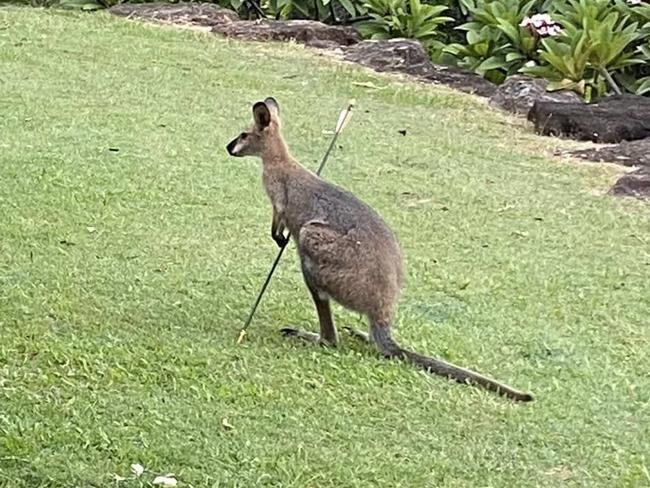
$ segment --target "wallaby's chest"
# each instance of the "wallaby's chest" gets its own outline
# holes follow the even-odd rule
[[[287,194],[286,183],[287,179],[285,175],[280,172],[274,171],[268,171],[266,169],[263,173],[263,185],[268,196],[273,206],[276,211],[282,213],[287,205],[286,198],[287,200]]]
[[[314,218],[313,205],[314,195],[310,175],[302,171],[297,171],[295,167],[287,168],[265,168],[263,174],[263,185],[274,209],[275,216],[288,227],[293,235],[297,236],[304,222]]]

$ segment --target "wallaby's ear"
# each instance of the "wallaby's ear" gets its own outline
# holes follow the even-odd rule
[[[280,116],[280,108],[278,103],[276,99],[272,97],[267,97],[264,101],[264,102],[271,111],[274,111],[276,116]]]
[[[271,121],[271,114],[269,109],[264,102],[256,102],[253,107],[253,113],[256,126],[259,130],[268,127]]]

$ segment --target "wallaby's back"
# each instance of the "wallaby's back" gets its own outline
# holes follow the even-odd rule
[[[398,296],[402,278],[402,257],[396,237],[380,216],[369,206],[349,192],[318,177],[297,163],[284,180],[287,203],[285,214],[285,222],[298,243],[298,249],[307,265],[317,266],[312,271],[326,293],[349,308],[362,313],[374,315],[388,315],[392,320],[393,310]],[[385,310],[376,310],[378,301],[384,305]],[[310,226],[309,232],[304,232],[305,226]],[[303,242],[309,238],[314,242]]]

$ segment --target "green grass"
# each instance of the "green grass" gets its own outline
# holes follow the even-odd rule
[[[650,357],[649,353],[650,207],[638,201],[614,199],[602,193],[616,176],[612,167],[565,162],[546,156],[557,141],[533,137],[523,124],[491,111],[480,100],[442,88],[417,86],[325,60],[295,46],[229,42],[202,34],[131,23],[102,14],[90,15],[12,8],[0,12],[0,487],[146,487],[155,474],[175,473],[183,487],[407,487],[650,486]],[[296,157],[313,168],[329,143],[328,131],[349,98],[356,97],[359,106],[324,174],[376,207],[396,231],[404,248],[407,276],[395,331],[402,343],[479,370],[536,395],[534,404],[520,405],[380,359],[372,350],[345,337],[337,352],[282,340],[276,329],[287,324],[317,325],[294,252],[288,252],[242,347],[233,342],[277,250],[269,235],[270,208],[261,186],[258,161],[228,159],[224,147],[251,119],[249,104],[269,94],[282,104],[286,137]],[[360,318],[337,307],[338,324],[360,324]],[[130,464],[139,462],[148,470],[139,481],[130,478]],[[352,83],[371,82],[384,90],[369,90]],[[117,484],[114,474],[129,478]]]

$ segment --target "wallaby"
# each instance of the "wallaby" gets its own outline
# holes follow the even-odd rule
[[[291,156],[281,133],[280,109],[276,100],[270,97],[253,105],[254,124],[227,145],[228,154],[236,157],[251,156],[261,157],[263,166],[263,184],[273,208],[271,236],[280,247],[286,245],[288,239],[284,233],[286,227],[297,245],[304,280],[315,304],[320,324],[320,335],[300,329],[282,328],[283,335],[298,337],[311,342],[337,345],[337,332],[330,312],[330,298],[347,308],[367,316],[370,326],[370,333],[348,329],[356,336],[373,343],[384,357],[404,359],[428,371],[460,382],[478,385],[518,401],[531,401],[533,397],[475,372],[404,349],[392,338],[391,329],[402,282],[402,255],[395,235],[375,211],[350,193],[324,180],[301,165]]]

